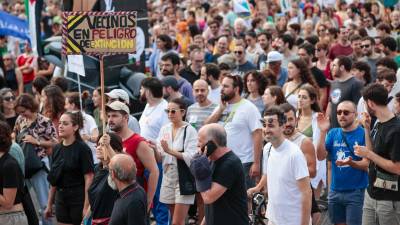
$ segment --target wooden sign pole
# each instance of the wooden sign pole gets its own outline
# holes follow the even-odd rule
[[[105,101],[104,84],[104,57],[105,56],[101,55],[100,60],[100,80],[101,98],[101,109],[102,127],[102,131],[103,135],[106,134],[106,120],[105,105]]]

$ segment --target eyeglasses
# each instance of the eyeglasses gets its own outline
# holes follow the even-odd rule
[[[343,114],[344,116],[348,116],[350,113],[354,113],[355,112],[351,112],[347,110],[337,110],[337,115],[339,115],[339,116]]]
[[[238,54],[239,55],[243,54],[243,51],[234,51],[234,54]]]
[[[369,48],[371,46],[369,45],[362,45],[359,47],[364,48]]]
[[[168,115],[169,113],[174,114],[179,111],[184,111],[182,109],[180,110],[170,109],[172,110],[166,109],[164,110]]]
[[[268,120],[264,119],[260,119],[260,121],[265,129],[268,125],[269,128],[274,128],[275,126],[273,122],[277,119],[271,118],[266,119]]]
[[[5,101],[9,101],[7,102],[12,101],[13,101],[17,98],[14,96],[7,96],[9,97],[4,97],[3,100]]]

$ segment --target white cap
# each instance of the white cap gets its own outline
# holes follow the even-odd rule
[[[266,61],[267,63],[274,62],[282,61],[283,59],[283,55],[277,51],[272,51],[268,53],[267,57],[267,61]]]
[[[129,104],[129,96],[127,92],[125,90],[121,89],[115,89],[110,92],[105,94],[109,97],[113,99],[122,100],[128,104]]]
[[[106,106],[106,110],[109,111],[107,110],[118,111],[123,111],[127,113],[127,114],[131,114],[130,113],[129,107],[124,103],[119,101],[115,101],[107,105]]]

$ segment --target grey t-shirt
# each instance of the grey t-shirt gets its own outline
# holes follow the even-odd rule
[[[213,103],[205,107],[200,107],[198,103],[195,103],[188,108],[186,120],[198,131],[204,124],[204,121],[210,116],[218,105],[219,104]]]
[[[333,81],[331,84],[330,98],[331,108],[330,121],[331,119],[331,128],[335,128],[340,126],[339,125],[337,119],[336,112],[338,104],[346,100],[352,101],[356,106],[361,96],[361,90],[363,87],[363,83],[355,78],[356,77],[351,77],[351,78],[345,81]]]

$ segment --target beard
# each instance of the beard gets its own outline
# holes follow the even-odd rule
[[[354,122],[346,121],[338,121],[339,124],[341,128],[346,128],[344,129],[351,127],[353,123]]]
[[[140,97],[139,100],[141,103],[146,103],[147,102],[147,98],[144,92]]]
[[[235,94],[233,93],[227,94],[221,93],[221,100],[225,102],[229,101],[235,97]]]
[[[115,183],[112,179],[110,175],[108,175],[107,180],[107,182],[111,189],[115,190],[119,190],[118,189]]]
[[[120,125],[112,124],[108,123],[110,124],[108,125],[111,131],[112,130],[114,132],[120,132],[122,130],[122,126]]]
[[[369,115],[372,116],[376,117],[376,113],[375,110],[371,109],[368,105],[369,104],[366,104],[366,108]]]
[[[174,71],[166,70],[168,69],[163,69],[161,72],[161,73],[163,76],[174,75]]]
[[[294,133],[295,129],[293,126],[286,126],[283,132],[285,134],[283,135],[290,136]]]

